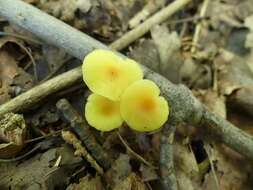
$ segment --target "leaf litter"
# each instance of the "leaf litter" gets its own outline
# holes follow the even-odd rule
[[[151,32],[140,39],[124,50],[126,54],[156,71],[175,83],[182,83],[188,86],[201,101],[207,105],[209,109],[234,123],[248,133],[253,134],[251,117],[253,104],[252,96],[253,72],[253,4],[251,0],[210,1],[207,10],[205,18],[195,19],[203,5],[202,1],[198,0],[176,14],[163,24],[152,28]],[[18,188],[35,189],[66,189],[70,190],[89,189],[133,189],[157,189],[161,187],[159,169],[148,166],[130,152],[118,138],[117,134],[107,133],[102,134],[92,129],[92,133],[114,160],[110,169],[106,171],[104,175],[98,176],[89,162],[85,159],[81,159],[80,154],[75,158],[73,148],[63,142],[57,131],[68,127],[69,123],[61,118],[55,107],[55,102],[64,94],[82,115],[83,95],[88,92],[83,88],[77,88],[74,95],[65,91],[55,95],[30,111],[24,113],[24,120],[22,124],[27,134],[26,138],[20,137],[15,131],[19,129],[17,124],[10,134],[26,145],[17,151],[5,150],[10,155],[0,156],[9,159],[25,154],[38,144],[43,147],[30,154],[21,161],[6,163],[0,163],[0,189]],[[252,163],[234,151],[216,141],[205,136],[202,129],[196,129],[191,126],[177,126],[174,148],[175,171],[179,188],[183,190],[200,189],[218,189],[222,190],[233,189],[252,189]],[[10,24],[3,19],[0,23],[0,28],[6,33],[0,37],[0,105],[33,87],[36,83],[34,71],[37,72],[39,83],[67,70],[81,64],[61,50],[42,43],[28,32]],[[29,3],[56,17],[103,42],[109,44],[124,34],[131,26],[131,20],[150,2],[142,0],[121,1],[87,0],[24,0]],[[161,131],[152,134],[137,134],[124,126],[120,133],[127,145],[139,156],[156,166],[159,166],[159,156]],[[191,51],[195,28],[198,23],[202,23],[195,53]],[[1,122],[5,121],[1,118],[0,142],[14,141],[4,131]],[[165,6],[170,1],[161,1],[156,11]],[[33,57],[36,65],[31,64],[31,56]]]

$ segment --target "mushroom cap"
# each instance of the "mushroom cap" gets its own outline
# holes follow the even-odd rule
[[[129,59],[124,59],[117,55],[111,51],[99,49],[92,52],[85,57],[82,68],[83,74],[83,78],[85,82],[88,87],[92,92],[100,95],[110,99],[116,101],[120,100],[120,98],[124,90],[132,83],[143,78],[143,74],[141,69],[139,65],[133,60]]]
[[[110,131],[121,126],[123,122],[123,120],[120,113],[120,105],[118,101],[112,101],[102,96],[95,94],[91,94],[88,98],[85,107],[85,117],[89,125],[101,131]]]
[[[160,128],[167,121],[169,113],[169,107],[167,102],[164,97],[159,96],[160,92],[159,87],[153,82],[149,80],[141,80],[136,82],[135,82],[128,87],[124,92],[121,98],[120,107],[121,114],[124,120],[125,120],[129,127],[137,131],[152,131]]]

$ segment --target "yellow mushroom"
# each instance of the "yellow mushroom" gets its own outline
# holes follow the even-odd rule
[[[143,74],[141,69],[139,65],[133,60],[129,59],[124,59],[112,52],[113,51],[98,49],[100,50],[95,50],[86,56],[84,60],[82,68],[83,74],[83,78],[85,82],[88,87],[92,92],[100,95],[110,99],[116,101],[120,100],[120,97],[125,89],[132,83],[143,78]]]
[[[95,94],[91,94],[88,98],[85,107],[85,115],[86,119],[90,126],[91,126],[101,131],[110,131],[121,126],[123,122],[123,120],[120,113],[120,109],[119,107],[120,105],[118,101],[112,101],[102,96]]]
[[[129,126],[131,128],[137,131],[152,131],[160,128],[167,121],[169,113],[169,107],[167,102],[164,97],[159,96],[160,92],[159,87],[153,82],[149,80],[141,80],[136,82],[135,82],[128,87],[123,94],[120,103],[120,108],[121,114],[123,118]]]

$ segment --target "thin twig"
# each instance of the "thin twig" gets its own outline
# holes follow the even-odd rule
[[[213,85],[212,89],[217,92],[218,92],[218,67],[216,62],[214,62],[213,65]]]
[[[58,130],[52,133],[47,134],[42,136],[31,139],[26,140],[24,143],[26,144],[37,141],[44,139],[49,137],[54,136],[60,135],[63,129],[59,130]]]
[[[14,98],[10,101],[0,106],[0,115],[3,115],[4,113],[13,112],[20,112],[26,110],[28,110],[33,105],[37,104],[43,99],[48,96],[65,88],[70,87],[77,83],[81,81],[82,75],[80,68],[77,68],[70,71],[66,72],[62,75],[60,75],[41,84],[36,86],[33,88],[25,92]]]
[[[165,4],[165,0],[161,1],[151,0],[152,1],[148,1],[146,5],[144,6],[142,10],[135,14],[133,18],[131,18],[129,22],[129,26],[131,29],[134,28],[140,24],[140,23],[145,21],[148,17],[154,13],[159,9]]]
[[[32,55],[28,49],[23,45],[20,43],[18,43],[16,42],[17,45],[21,47],[20,48],[24,50],[29,57],[33,65],[34,79],[35,77],[36,82],[38,82],[38,76],[37,72],[36,63]]]
[[[212,173],[213,175],[217,190],[221,190],[220,187],[216,173],[213,162],[212,155],[213,155],[212,153],[212,149],[210,145],[211,144],[204,144],[204,147],[206,151],[208,158],[211,168]]]
[[[32,55],[28,49],[23,45],[21,43],[15,42],[22,50],[24,50],[29,57],[31,61],[31,63],[33,64],[34,76],[37,83],[38,80],[37,70],[36,67],[36,63]],[[29,41],[29,40],[34,42],[34,40],[32,40],[26,37],[16,34],[4,32],[0,31],[0,36],[2,36],[6,35],[18,38]],[[28,63],[28,66],[27,66],[26,66],[24,70],[28,69],[26,68],[30,65]]]
[[[198,45],[200,34],[201,34],[202,26],[203,23],[201,22],[199,22],[196,26],[194,35],[193,40],[193,45],[191,49],[191,52],[194,53],[196,52],[196,48]],[[202,6],[200,11],[200,15],[198,16],[202,17],[205,17],[206,15],[207,10],[210,0],[204,0],[204,2]]]
[[[193,17],[189,17],[176,20],[169,21],[167,24],[169,25],[172,24],[177,24],[190,22],[194,22],[198,21],[196,22],[201,21],[209,18],[206,17],[194,16]]]
[[[125,34],[117,40],[113,42],[110,46],[113,49],[122,49],[126,47],[130,44],[138,39],[145,34],[154,26],[163,22],[176,12],[180,10],[190,2],[192,1],[190,0],[177,0],[173,2],[166,7],[161,10],[154,15],[138,26]]]
[[[71,127],[71,129],[78,137],[85,146],[96,160],[106,169],[109,169],[111,165],[112,161],[112,159],[108,153],[103,149],[101,145],[97,142],[88,125],[85,121],[73,107],[66,99],[60,99],[56,104],[57,108],[61,113],[62,118],[66,120],[70,123]]]
[[[36,44],[43,45],[43,42],[38,41],[38,40],[26,37],[22,35],[13,33],[0,31],[0,36],[11,36],[22,40],[31,42]]]
[[[104,173],[103,169],[96,161],[88,152],[84,146],[82,146],[82,142],[75,136],[75,134],[69,131],[62,131],[62,136],[65,141],[70,144],[76,149],[75,154],[75,155],[84,157],[91,165],[91,166],[95,168],[97,172],[101,175]]]
[[[48,80],[54,76],[66,63],[72,59],[73,58],[67,58],[67,59],[63,61],[59,64],[57,66],[52,72],[47,75],[44,79],[39,82],[42,83]]]
[[[147,161],[141,156],[132,150],[131,147],[128,146],[128,145],[122,137],[118,131],[117,134],[120,140],[125,147],[126,147],[127,151],[135,157],[146,165],[153,168],[157,168],[156,167],[152,165],[152,164]]]
[[[1,162],[3,163],[16,162],[21,160],[27,157],[36,151],[40,149],[41,145],[39,144],[37,145],[29,151],[24,154],[13,158],[5,159],[0,159],[0,164]]]

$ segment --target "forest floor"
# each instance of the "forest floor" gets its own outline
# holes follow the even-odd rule
[[[0,190],[14,189],[37,190],[41,189],[94,190],[110,189],[117,190],[126,190],[163,189],[163,180],[160,168],[160,147],[163,130],[147,133],[136,132],[125,126],[111,132],[101,132],[87,126],[84,116],[84,107],[86,99],[90,93],[83,82],[77,82],[72,86],[51,94],[36,104],[21,112],[15,113],[8,113],[0,117]],[[146,33],[125,46],[117,49],[122,53],[162,75],[175,84],[185,84],[195,96],[213,112],[253,136],[253,0],[192,0],[164,21],[151,27]],[[219,139],[210,137],[204,126],[200,128],[189,124],[178,124],[176,128],[173,144],[174,168],[178,189],[183,190],[253,190],[253,169],[252,160],[237,152],[220,142]],[[61,49],[46,43],[35,35],[19,26],[12,24],[0,16],[0,107],[15,97],[56,76],[81,65],[81,61],[73,57]],[[49,14],[109,46],[114,47],[114,42],[128,32],[139,26],[152,16],[171,4],[172,0],[22,0]],[[86,135],[98,152],[90,150],[85,145],[82,134]],[[71,128],[75,128],[77,136],[67,132]],[[84,125],[86,132],[80,131]]]

